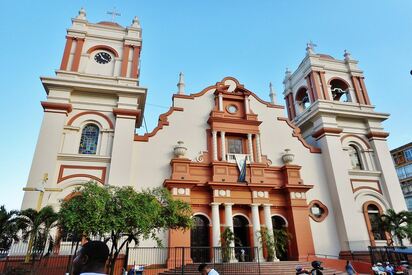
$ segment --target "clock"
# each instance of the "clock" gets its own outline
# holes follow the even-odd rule
[[[106,64],[110,62],[112,58],[111,55],[105,52],[98,52],[94,57],[94,59],[97,63],[102,64]]]

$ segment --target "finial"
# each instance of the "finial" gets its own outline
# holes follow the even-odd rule
[[[345,48],[344,53],[344,60],[347,61],[352,59],[351,56],[351,55]]]
[[[291,72],[288,67],[287,69],[286,67],[285,76],[287,76],[287,77],[291,75]]]
[[[106,13],[112,16],[112,22],[115,22],[115,18],[116,16],[120,16],[121,14],[117,12],[115,6],[112,11],[109,12],[109,11]]]
[[[83,7],[79,10],[78,14],[79,15],[75,18],[78,19],[86,20],[86,12],[84,8]]]
[[[135,16],[132,22],[132,25],[131,26],[136,28],[140,28],[141,26],[140,27],[140,22],[137,16]]]
[[[269,83],[270,94],[269,92],[270,101],[272,104],[276,104],[276,94],[274,89],[273,88],[272,82]]]
[[[312,54],[316,53],[314,51],[314,47],[317,47],[317,45],[315,44],[310,40],[307,44],[306,50],[307,54]]]
[[[184,75],[181,71],[179,74],[179,81],[177,85],[178,89],[178,94],[185,94],[185,90]]]

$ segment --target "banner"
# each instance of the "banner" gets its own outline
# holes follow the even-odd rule
[[[246,171],[247,155],[245,154],[234,154],[236,162],[237,165],[240,173],[239,175],[238,182],[246,182]]]

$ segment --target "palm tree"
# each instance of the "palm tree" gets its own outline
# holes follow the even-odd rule
[[[397,213],[392,209],[388,209],[386,213],[380,216],[380,222],[384,230],[388,232],[391,236],[393,245],[393,237],[396,237],[397,241],[399,242],[400,246],[403,246],[403,239],[409,236],[411,231],[410,226],[411,228],[412,222],[412,214],[407,211],[401,211]]]
[[[46,245],[48,241],[49,243],[48,251],[49,253],[53,245],[53,239],[50,233],[51,229],[57,225],[58,214],[55,212],[51,206],[47,206],[38,211],[30,208],[22,211],[20,216],[19,223],[21,224],[22,232],[22,236],[23,240],[30,239],[29,244],[28,250],[26,256],[26,261],[28,261],[31,251],[33,250],[41,253],[42,255]]]
[[[0,205],[0,250],[7,251],[10,247],[11,246],[13,241],[17,241],[19,240],[18,233],[19,229],[17,216],[19,213],[18,211],[14,210],[8,212],[3,204],[1,207]]]

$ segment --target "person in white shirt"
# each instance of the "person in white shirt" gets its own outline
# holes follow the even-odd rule
[[[83,245],[81,249],[77,252],[75,257],[73,261],[73,275],[105,275],[105,267],[109,254],[109,250],[107,246],[104,242],[98,241],[89,241]]]
[[[219,275],[219,273],[215,270],[211,268],[206,264],[200,264],[198,268],[198,271],[203,275]]]

